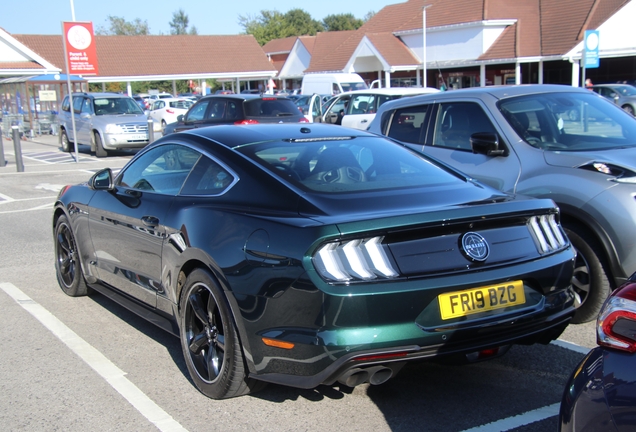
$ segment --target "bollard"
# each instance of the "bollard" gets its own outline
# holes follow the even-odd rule
[[[7,162],[5,159],[3,144],[3,134],[1,126],[0,127],[0,167],[2,167],[6,166]]]
[[[15,125],[12,128],[15,156],[17,172],[24,172],[24,167],[23,163],[21,150],[20,135],[19,126]]]
[[[149,117],[147,122],[148,128],[148,144],[150,144],[155,141],[154,136],[154,123],[152,119],[152,118]]]

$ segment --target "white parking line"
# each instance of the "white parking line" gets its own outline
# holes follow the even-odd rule
[[[47,210],[52,210],[54,205],[53,201],[36,207],[26,209],[12,210],[4,211],[0,211],[0,214],[4,214],[17,213],[32,211],[42,210],[46,209]],[[18,200],[16,200],[12,202],[16,202]]]
[[[552,405],[544,407],[525,413],[519,415],[480,426],[463,431],[464,432],[502,432],[517,428],[558,415],[560,403],[557,403]]]
[[[15,201],[14,199],[6,195],[0,193],[0,199],[5,200],[5,202],[10,202]]]
[[[186,431],[182,426],[124,376],[126,373],[121,370],[100,352],[81,338],[46,309],[34,301],[11,283],[0,283],[0,288],[17,302],[21,306],[39,321],[103,378],[134,407],[160,430],[165,432]]]
[[[499,420],[491,423],[466,430],[462,432],[500,432],[524,426],[535,422],[544,420],[558,415],[559,411],[560,403],[550,405],[509,418]],[[571,342],[560,340],[553,340],[551,344],[583,354],[588,354],[590,348],[584,347]]]

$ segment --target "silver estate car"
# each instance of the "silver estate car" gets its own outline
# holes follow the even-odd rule
[[[69,152],[75,151],[75,143],[89,145],[97,157],[106,157],[109,150],[115,150],[135,148],[141,148],[147,145],[149,141],[147,116],[134,99],[124,94],[110,93],[73,93],[73,110],[75,118],[76,138],[73,133],[70,99],[67,95],[63,101],[59,115],[60,129],[60,143],[63,150]]]
[[[636,87],[628,84],[601,84],[597,85],[593,85],[590,89],[613,102],[632,115],[636,115]]]
[[[577,252],[573,282],[577,295],[578,308],[573,322],[586,322],[595,318],[610,290],[618,286],[636,271],[636,119],[613,103],[589,90],[561,85],[522,85],[463,89],[391,101],[381,106],[369,130],[376,133],[385,134],[501,190],[536,197],[553,199],[560,207],[562,223]]]

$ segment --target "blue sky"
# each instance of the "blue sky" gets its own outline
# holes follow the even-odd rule
[[[123,17],[127,21],[133,21],[137,18],[147,21],[151,34],[169,34],[170,30],[169,23],[174,12],[181,8],[185,11],[190,21],[190,27],[195,26],[200,34],[240,34],[243,29],[238,23],[240,15],[247,16],[257,16],[261,10],[276,10],[283,13],[295,8],[302,9],[310,14],[312,18],[321,21],[325,16],[333,14],[351,13],[357,18],[362,18],[370,11],[377,12],[388,5],[402,2],[406,0],[365,0],[361,1],[325,0],[305,2],[294,0],[232,0],[225,2],[206,0],[190,0],[186,2],[159,0],[150,1],[138,0],[73,0],[76,21],[92,21],[95,29],[108,26],[107,16]],[[71,0],[4,0],[0,10],[0,27],[11,34],[61,34],[61,21],[72,21]]]

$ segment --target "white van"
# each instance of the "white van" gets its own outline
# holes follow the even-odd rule
[[[330,123],[352,128],[366,130],[375,117],[377,111],[379,107],[388,101],[410,96],[439,92],[437,88],[408,87],[410,88],[399,87],[394,88],[373,88],[365,90],[346,92],[339,95],[326,107],[324,112],[321,113],[321,117],[312,119],[316,122]]]
[[[368,87],[360,75],[353,73],[311,73],[303,76],[301,89],[301,93],[305,95],[312,94],[319,94],[323,95],[334,94],[338,94],[349,91],[367,89]]]

